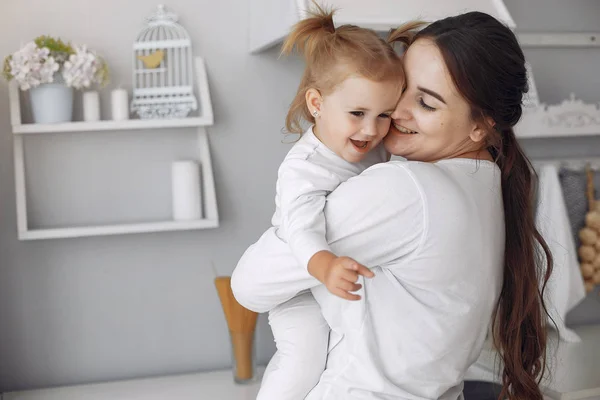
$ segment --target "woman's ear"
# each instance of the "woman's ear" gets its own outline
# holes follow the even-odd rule
[[[321,105],[323,100],[321,95],[319,91],[315,88],[311,88],[307,90],[305,95],[306,103],[310,113],[314,115],[315,111],[318,115],[321,111]]]
[[[480,142],[484,140],[489,133],[490,129],[493,129],[495,125],[495,121],[490,117],[485,117],[484,120],[475,124],[473,130],[470,135],[470,139],[475,142]]]

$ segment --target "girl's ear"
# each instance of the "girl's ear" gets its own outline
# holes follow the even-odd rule
[[[315,88],[311,88],[306,91],[305,97],[307,106],[311,114],[314,115],[316,111],[317,115],[321,112],[321,106],[323,99],[319,91]]]

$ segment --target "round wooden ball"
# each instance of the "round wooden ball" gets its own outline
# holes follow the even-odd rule
[[[582,229],[581,229],[579,233],[579,237],[583,245],[595,246],[598,241],[598,234],[595,230],[591,228],[586,227]]]
[[[592,264],[587,263],[583,263],[582,265],[581,263],[581,270],[582,276],[586,279],[592,278],[595,274],[596,271]]]
[[[579,249],[579,255],[583,263],[587,262],[591,263],[596,257],[596,251],[595,247],[591,246],[581,246]]]
[[[586,214],[586,223],[587,227],[590,227],[598,231],[600,231],[600,212],[598,211],[591,211]]]

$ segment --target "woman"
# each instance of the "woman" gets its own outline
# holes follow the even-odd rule
[[[521,103],[527,84],[524,56],[512,31],[487,14],[473,12],[437,21],[410,38],[402,27],[390,35],[390,41],[401,41],[409,45],[404,58],[407,86],[392,117],[393,125],[385,141],[387,151],[407,159],[376,165],[339,186],[328,198],[326,213],[328,242],[335,253],[348,255],[371,269],[375,276],[370,279],[348,270],[354,282],[341,289],[358,292],[360,301],[348,301],[332,295],[320,283],[327,283],[333,271],[296,268],[283,275],[270,272],[295,263],[284,249],[259,271],[235,270],[232,283],[238,301],[256,311],[270,310],[310,287],[331,329],[327,367],[319,382],[306,399],[461,399],[464,372],[480,354],[490,323],[503,361],[503,398],[530,400],[543,399],[538,384],[544,369],[546,339],[543,289],[551,270],[551,257],[533,222],[531,166],[519,147],[512,129],[521,116]],[[539,242],[545,254],[546,272],[542,277],[535,251]]]

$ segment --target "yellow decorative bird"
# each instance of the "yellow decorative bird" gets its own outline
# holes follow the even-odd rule
[[[151,69],[157,68],[161,63],[163,61],[164,57],[165,54],[163,50],[158,50],[148,55],[138,55],[137,58],[143,62],[146,68]]]

